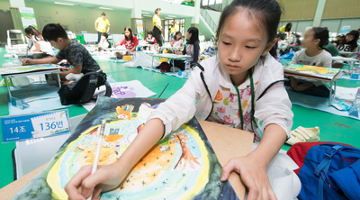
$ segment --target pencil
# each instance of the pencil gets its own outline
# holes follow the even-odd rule
[[[163,90],[158,97],[159,99],[163,93],[166,89],[169,84],[168,82],[167,84]]]
[[[96,172],[98,164],[100,153],[101,151],[102,141],[104,134],[105,127],[106,123],[106,120],[102,120],[101,126],[100,128],[100,132],[98,136],[97,148],[96,149],[95,156],[92,168],[91,174],[94,174]],[[90,200],[91,200],[92,196],[92,195],[87,199]]]

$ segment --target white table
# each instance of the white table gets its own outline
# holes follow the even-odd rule
[[[356,54],[356,52],[349,52],[339,51],[339,55],[343,55],[347,57],[349,57]]]
[[[153,54],[151,55],[152,57],[152,67],[153,65],[153,61],[155,57],[160,58],[167,58],[172,66],[175,71],[174,66],[175,68],[174,61],[175,60],[188,60],[192,57],[188,55],[171,54]]]
[[[351,58],[344,57],[338,56],[334,57],[331,58],[335,61],[345,61],[349,63],[349,74],[351,75],[354,69],[355,62],[359,61],[359,59]]]
[[[332,101],[335,97],[336,92],[337,80],[340,80],[342,76],[342,71],[338,72],[332,79],[321,78],[312,76],[307,74],[304,74],[294,73],[290,71],[284,71],[284,75],[289,76],[297,77],[302,78],[310,79],[314,80],[318,80],[322,81],[324,85],[328,88],[330,92],[329,97],[329,106],[331,106]],[[334,91],[332,90],[334,87]],[[329,85],[327,84],[328,82],[329,84]]]
[[[10,70],[8,72],[4,67],[0,72],[0,73],[6,84],[8,90],[10,101],[12,100],[11,90],[10,86],[8,82],[8,79],[19,77],[30,76],[30,75],[55,74],[57,75],[59,89],[61,86],[61,82],[59,73],[60,71],[57,65],[52,65],[53,67],[37,69],[36,70],[35,66],[33,70],[20,71],[22,70],[17,71],[12,69],[20,68],[23,66],[13,67],[6,68]]]

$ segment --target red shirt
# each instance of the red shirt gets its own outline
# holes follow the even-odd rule
[[[138,41],[136,36],[133,36],[133,42],[130,41],[132,40],[129,40],[125,41],[125,37],[121,40],[120,45],[125,45],[126,49],[130,50],[134,47],[138,45]]]

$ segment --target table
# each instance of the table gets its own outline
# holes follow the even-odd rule
[[[174,62],[174,60],[187,60],[191,58],[191,56],[187,55],[171,54],[153,54],[150,56],[154,57],[152,59],[152,67],[153,65],[153,61],[155,57],[161,58],[165,58],[169,59],[170,64],[173,66],[173,70],[175,70],[174,67],[175,67]]]
[[[338,56],[334,57],[331,58],[335,61],[345,61],[349,63],[349,74],[351,75],[354,69],[355,62],[359,61],[359,59],[354,58],[350,58]]]
[[[337,73],[332,79],[320,78],[309,75],[304,74],[300,74],[288,72],[284,72],[284,75],[289,76],[304,78],[316,80],[319,80],[323,82],[326,87],[330,90],[329,101],[329,106],[331,106],[331,103],[333,99],[335,98],[336,90],[337,80],[340,79],[341,79],[342,73],[342,72]],[[334,84],[334,97],[333,96],[333,92],[332,90]],[[330,83],[330,86],[327,85],[327,83]]]
[[[221,165],[224,166],[230,159],[235,157],[244,156],[251,152],[253,138],[253,134],[248,132],[237,129],[232,128],[222,125],[204,121],[199,120],[199,122],[214,150],[214,151],[218,158]],[[1,189],[0,188],[0,193],[1,199],[9,199],[14,196],[14,195],[40,172],[47,165],[43,165],[32,172],[17,180]],[[244,199],[245,191],[245,187],[241,181],[238,174],[234,172],[232,172],[229,178],[231,184],[239,198],[240,199]]]
[[[356,54],[356,52],[349,52],[339,51],[339,55],[343,55],[347,57],[349,57]]]
[[[33,75],[52,74],[57,74],[58,83],[59,89],[61,86],[61,82],[59,74],[60,70],[59,71],[58,65],[50,65],[47,67],[39,67],[39,65],[35,65],[37,66],[19,66],[15,67],[1,68],[0,73],[6,84],[8,91],[10,100],[11,102],[12,98],[10,86],[8,82],[8,79]],[[43,65],[46,66],[48,65]]]

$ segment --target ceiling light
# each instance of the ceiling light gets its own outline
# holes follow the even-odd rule
[[[178,16],[168,15],[168,17],[176,17]]]
[[[144,15],[142,16],[149,17],[153,17],[150,15]]]
[[[142,12],[142,14],[150,14],[147,12]]]
[[[99,8],[99,9],[110,10],[115,10],[112,8],[100,7]]]
[[[65,5],[74,6],[74,4],[70,3],[56,2],[54,2],[54,4]]]

